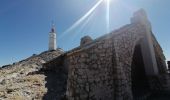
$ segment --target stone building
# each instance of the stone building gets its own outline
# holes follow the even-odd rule
[[[147,96],[151,94],[151,91],[170,89],[168,85],[168,78],[166,65],[165,61],[165,57],[163,53],[162,49],[152,32],[152,28],[145,11],[142,9],[134,13],[131,19],[131,23],[124,26],[110,33],[98,38],[93,41],[88,35],[82,38],[80,46],[71,50],[67,52],[55,59],[43,65],[45,70],[56,70],[63,69],[66,73],[68,77],[65,80],[68,82],[62,86],[66,88],[65,94],[68,100],[132,100],[138,98],[147,98]]]

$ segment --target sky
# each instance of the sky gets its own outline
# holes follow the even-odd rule
[[[110,6],[109,17],[108,15],[107,4],[105,0],[96,6],[95,5],[101,0],[0,0],[0,66],[13,63],[19,61],[28,57],[34,54],[38,54],[44,51],[48,50],[48,37],[51,27],[52,20],[54,23],[56,28],[57,36],[57,46],[67,51],[79,46],[81,37],[88,35],[94,39],[101,36],[122,26],[130,23],[130,19],[134,12],[142,8],[147,12],[149,19],[152,25],[152,30],[158,41],[162,47],[167,60],[170,60],[170,13],[170,0],[110,0]],[[108,16],[109,18],[109,29],[108,26]]]

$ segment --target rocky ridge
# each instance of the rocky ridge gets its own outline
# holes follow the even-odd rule
[[[45,79],[46,77],[44,74],[38,73],[35,72],[37,72],[41,69],[43,64],[51,60],[64,53],[61,49],[57,49],[59,50],[51,51],[47,51],[40,53],[42,54],[36,55],[34,53],[34,55],[26,59],[19,62],[15,63],[12,65],[3,66],[0,70],[0,100],[39,100],[43,98],[43,97],[47,92],[48,91],[45,85],[46,83]]]

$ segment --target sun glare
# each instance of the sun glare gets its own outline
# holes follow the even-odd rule
[[[88,18],[96,9],[101,3],[105,3],[106,5],[105,4],[106,10],[106,16],[105,14],[106,18],[106,29],[108,33],[110,30],[110,9],[111,3],[113,3],[114,2],[115,4],[115,1],[118,1],[116,0],[99,0],[88,12],[83,15],[85,16],[83,16],[79,19],[65,31],[63,32],[62,36],[59,37],[61,37],[68,33],[71,33],[69,32],[77,28],[80,24],[88,19]]]
[[[109,32],[110,26],[110,0],[105,0],[106,4],[106,24],[107,32]]]
[[[65,35],[63,34],[66,34],[73,30],[74,29],[78,26],[84,21],[87,20],[87,19],[95,10],[103,1],[104,0],[99,0],[86,14],[83,15],[85,16],[83,16],[78,20],[71,26],[65,31],[63,33],[61,37]]]
[[[115,3],[120,0],[103,0],[106,4]]]
[[[105,0],[106,3],[110,3],[110,0]]]

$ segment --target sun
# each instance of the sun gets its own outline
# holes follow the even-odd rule
[[[120,1],[118,0],[102,0],[107,4],[114,3]]]
[[[103,0],[107,3],[110,3],[111,0]]]
[[[105,0],[106,2],[110,2],[110,0]]]

